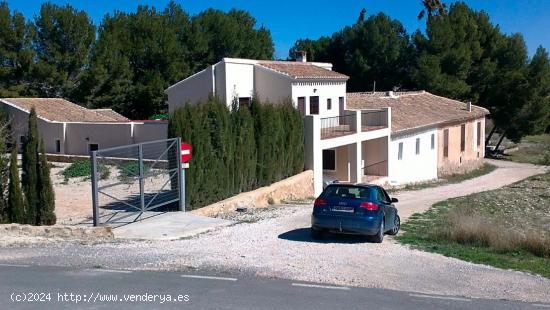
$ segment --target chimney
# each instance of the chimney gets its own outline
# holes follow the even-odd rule
[[[467,101],[467,111],[470,112],[472,111],[472,104],[470,100],[468,103]]]
[[[297,51],[296,54],[296,62],[307,62],[307,52],[305,51]]]

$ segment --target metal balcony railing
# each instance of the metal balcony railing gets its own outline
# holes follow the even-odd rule
[[[380,129],[388,127],[388,115],[387,110],[362,110],[361,115],[361,130],[362,132]]]
[[[321,139],[324,139],[336,137],[352,134],[356,132],[355,125],[355,115],[351,114],[352,115],[344,115],[333,117],[321,118]]]

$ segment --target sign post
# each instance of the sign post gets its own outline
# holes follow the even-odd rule
[[[180,198],[179,211],[185,211],[186,192],[185,191],[185,169],[189,168],[188,162],[192,156],[192,146],[180,140],[180,156],[179,160],[180,168],[179,166],[180,171],[179,176],[180,174],[179,188],[180,194]]]

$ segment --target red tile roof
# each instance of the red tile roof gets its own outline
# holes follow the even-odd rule
[[[349,77],[343,74],[321,67],[310,62],[277,61],[258,61],[259,65],[264,67],[275,71],[288,76],[295,79],[330,79],[347,80]]]
[[[110,109],[101,109],[95,110],[86,108],[60,98],[4,98],[0,101],[13,105],[25,111],[30,111],[32,107],[35,107],[38,116],[51,121],[66,122],[128,122],[130,120],[114,111]]]
[[[467,104],[459,101],[439,96],[423,91],[416,92],[395,92],[393,97],[387,96],[385,92],[367,93],[347,93],[347,107],[350,109],[371,109],[376,108],[391,107],[392,121],[392,132],[398,132],[433,125],[441,125],[450,123],[475,119],[483,117],[489,113],[488,109],[473,105],[471,112],[467,110]]]

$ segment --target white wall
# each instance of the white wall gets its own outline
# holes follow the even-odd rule
[[[254,94],[254,64],[240,64],[228,62],[222,62],[225,66],[225,85],[224,90],[218,88],[219,84],[216,87],[216,92],[221,99],[230,107],[234,98],[245,97],[252,97]]]
[[[201,101],[204,101],[208,98],[209,94],[213,92],[213,76],[212,65],[207,68],[193,75],[184,80],[177,83],[168,88],[166,91],[168,98],[169,114],[173,113],[177,108],[185,104],[190,103],[194,104]]]
[[[260,66],[255,66],[254,71],[254,75],[255,93],[261,100],[276,103],[280,102],[285,99],[291,97],[291,83],[289,78],[273,71]]]
[[[339,97],[344,97],[344,105],[346,101],[346,82],[300,82],[292,84],[292,92],[291,96],[294,103],[296,105],[298,101],[298,97],[306,97],[305,106],[305,114],[310,115],[310,103],[309,96],[319,96],[319,113],[320,117],[332,117],[340,115],[339,101]],[[332,98],[331,110],[327,110],[327,99]]]
[[[437,178],[437,165],[438,159],[437,155],[438,145],[437,129],[434,128],[420,132],[398,136],[399,137],[392,136],[390,142],[388,159],[389,167],[388,175],[390,183],[394,184],[398,184],[414,182],[418,182],[435,179]],[[403,156],[402,160],[398,160],[398,149],[401,142],[403,143]],[[416,138],[420,138],[420,154],[416,155]],[[434,134],[434,149],[431,148],[431,135]]]

